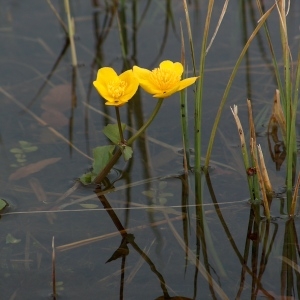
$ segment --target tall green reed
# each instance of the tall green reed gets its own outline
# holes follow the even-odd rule
[[[271,8],[264,13],[260,19],[256,27],[249,38],[241,52],[234,66],[221,100],[211,133],[206,154],[204,166],[204,170],[207,171],[209,166],[213,145],[215,138],[216,133],[221,116],[230,90],[239,67],[249,47],[259,31],[266,21],[275,7],[276,7],[275,3]]]

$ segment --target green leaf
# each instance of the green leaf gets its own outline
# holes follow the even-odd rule
[[[15,244],[20,242],[21,240],[22,239],[17,239],[10,234],[7,234],[6,239],[6,244]]]
[[[20,154],[18,153],[23,153],[23,150],[19,148],[14,148],[10,149],[10,152],[13,153],[17,153]]]
[[[167,202],[167,198],[161,197],[159,197],[159,201],[160,205],[165,205]]]
[[[142,194],[150,198],[154,198],[155,196],[155,191],[151,190],[145,190],[147,191],[142,191]]]
[[[167,184],[167,182],[165,181],[160,181],[159,184],[159,189],[163,189],[166,188]]]
[[[88,172],[88,173],[83,174],[79,179],[82,184],[87,185],[92,183],[92,176],[93,176],[92,172]]]
[[[33,146],[32,143],[25,141],[19,141],[19,143],[23,151],[28,153],[29,152],[33,152],[39,149],[38,148],[37,146]]]
[[[114,145],[111,145],[107,146],[100,146],[93,149],[93,155],[94,159],[93,166],[93,172],[94,174],[98,174],[102,171],[109,161],[112,158],[115,147]]]
[[[159,196],[162,197],[170,197],[175,196],[171,193],[160,193]]]
[[[80,204],[81,207],[88,209],[93,209],[98,208],[98,205],[96,204]]]
[[[122,147],[123,156],[125,160],[126,161],[127,161],[132,157],[133,151],[131,147],[129,146],[124,146],[126,147]]]
[[[7,205],[8,207],[8,204],[5,200],[0,198],[0,211],[3,210]]]
[[[96,177],[105,167],[110,160],[112,158],[115,147],[115,145],[110,145],[106,146],[100,146],[93,149],[93,156],[94,160],[93,164],[93,168],[92,172],[89,172],[82,175],[79,179],[82,184],[87,185],[92,183]]]
[[[113,143],[118,145],[121,142],[120,138],[120,134],[118,126],[118,124],[108,124],[102,131],[108,139],[112,141]],[[126,124],[121,123],[121,126],[123,133],[126,127]]]
[[[18,158],[17,161],[17,162],[22,163],[27,161],[27,160],[22,158]]]
[[[33,145],[29,142],[25,141],[19,141],[19,143],[22,149],[27,147],[31,147]]]
[[[27,147],[23,148],[24,152],[28,152],[26,153],[37,151],[38,149],[38,147],[36,146],[29,146],[31,147]]]

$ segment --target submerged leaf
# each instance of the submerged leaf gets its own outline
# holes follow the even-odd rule
[[[98,205],[96,204],[80,204],[81,207],[88,209],[93,209],[98,208]]]
[[[11,151],[9,152],[17,154],[22,154],[23,152],[23,150],[19,148],[13,148],[9,150]]]
[[[150,198],[154,198],[156,194],[154,190],[145,190],[147,191],[142,191],[142,194]]]
[[[22,149],[27,148],[25,147],[30,147],[33,145],[29,142],[25,141],[21,140],[20,142],[19,140],[19,143]]]
[[[165,181],[160,181],[159,184],[159,188],[160,190],[166,188],[167,184],[167,182]]]
[[[32,145],[32,143],[25,141],[19,141],[19,143],[23,151],[29,153],[29,152],[33,152],[39,149],[37,148],[39,147]]]
[[[119,129],[118,124],[108,124],[103,130],[102,132],[106,135],[105,136],[115,144],[119,144],[121,142]],[[123,124],[122,122],[121,126],[123,133],[125,129],[126,128],[126,124]]]
[[[31,146],[29,147],[23,148],[24,152],[28,152],[26,153],[37,151],[38,149],[38,147],[36,146]]]
[[[6,207],[8,206],[8,202],[7,204],[6,200],[0,198],[0,212]]]
[[[159,197],[159,204],[163,206],[164,205],[167,203],[167,198],[163,197]]]
[[[7,234],[6,239],[6,244],[15,244],[20,242],[21,240],[22,239],[17,239],[10,234]]]
[[[55,163],[61,159],[60,157],[56,158],[51,158],[45,159],[35,163],[30,164],[26,166],[20,168],[13,173],[9,176],[9,180],[17,180],[28,176],[34,173],[38,172],[47,166]]]

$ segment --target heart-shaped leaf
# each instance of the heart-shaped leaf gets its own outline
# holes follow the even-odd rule
[[[112,158],[115,147],[114,145],[110,145],[106,146],[100,146],[93,149],[93,155],[94,159],[93,166],[93,172],[94,174],[98,174],[102,171],[109,161]]]
[[[115,144],[117,145],[120,144],[121,140],[120,138],[120,134],[118,126],[118,124],[108,124],[103,130],[102,132],[106,135],[105,136]],[[123,133],[125,129],[126,128],[126,124],[123,124],[122,122],[121,126]]]

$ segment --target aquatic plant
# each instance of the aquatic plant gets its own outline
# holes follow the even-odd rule
[[[115,106],[117,119],[117,124],[109,124],[104,128],[103,132],[114,145],[100,146],[93,150],[93,157],[94,159],[92,171],[86,173],[80,177],[80,181],[84,184],[88,184],[92,183],[101,184],[101,183],[122,154],[126,162],[132,157],[133,151],[131,147],[132,143],[145,131],[152,122],[157,114],[165,98],[170,96],[175,93],[182,90],[191,85],[196,81],[198,77],[192,77],[181,80],[183,69],[182,63],[167,60],[160,63],[159,67],[151,71],[134,65],[133,70],[128,70],[119,75],[110,67],[104,67],[100,69],[97,74],[97,79],[93,82],[94,86],[102,97],[106,100],[106,105]],[[147,93],[154,94],[154,97],[159,98],[157,103],[152,113],[149,118],[137,132],[126,141],[123,136],[123,132],[126,128],[125,124],[121,123],[119,108],[132,99],[140,84]]]

